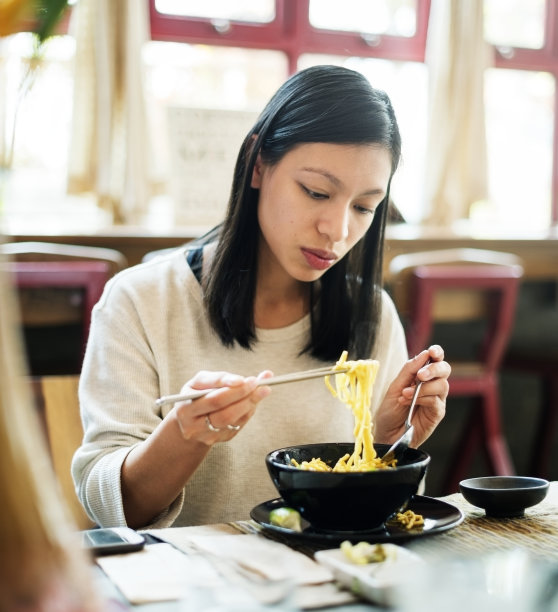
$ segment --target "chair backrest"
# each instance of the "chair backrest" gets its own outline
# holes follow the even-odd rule
[[[127,267],[127,259],[120,251],[108,248],[56,243],[32,241],[0,243],[0,252],[12,261],[30,261],[34,262],[45,261],[106,261],[110,268],[111,276]]]
[[[471,344],[471,360],[481,362],[486,371],[495,371],[501,363],[512,329],[519,285],[523,272],[519,258],[512,254],[472,249],[451,249],[447,250],[411,254],[394,258],[390,271],[395,302],[405,323],[409,353],[416,354],[437,339],[432,336],[435,324],[446,323],[468,323],[477,322],[482,325],[480,332],[481,338],[477,341],[469,334],[465,334],[465,341]]]
[[[475,319],[484,320],[484,331],[474,358],[484,364],[486,371],[496,371],[500,365],[512,331],[519,283],[522,274],[516,267],[467,265],[468,266],[419,266],[413,271],[414,307],[409,317],[408,332],[408,343],[410,354],[416,354],[431,343],[433,325],[435,321],[456,321],[455,312],[450,310],[447,317],[435,317],[441,310],[435,307],[436,297],[454,290],[461,296],[468,292],[474,297],[474,311],[468,308],[467,319],[471,321]]]
[[[91,528],[94,524],[86,514],[76,495],[73,480],[71,474],[71,463],[73,455],[83,440],[83,430],[80,415],[78,397],[78,388],[79,378],[78,374],[68,376],[32,377],[33,392],[38,412],[44,427],[54,470],[60,485],[62,496],[79,529]]]
[[[88,337],[93,307],[101,297],[105,285],[111,276],[111,268],[107,261],[77,261],[72,261],[8,262],[2,263],[8,270],[18,291],[20,304],[22,327],[31,326],[38,327],[58,324],[75,322],[76,312],[78,317],[77,323],[81,326],[79,352],[76,356],[73,368],[75,372],[79,372]],[[58,291],[65,292],[61,299],[56,297]],[[31,290],[35,293],[27,294],[26,290]],[[33,355],[27,355],[31,359]]]
[[[394,257],[389,263],[388,270],[390,289],[399,312],[405,317],[410,311],[410,278],[414,269],[420,266],[450,265],[461,266],[469,264],[511,266],[522,266],[522,260],[514,254],[504,252],[471,248],[456,248],[452,249],[439,249],[402,254]],[[444,308],[447,317],[453,312],[457,318],[467,316],[467,309],[474,313],[475,307],[474,298],[469,297],[465,300],[461,300],[458,294],[455,294],[453,308]]]
[[[10,269],[17,287],[22,324],[30,371],[35,374],[75,373],[80,371],[84,351],[88,336],[92,309],[100,297],[106,281],[128,264],[122,253],[113,249],[46,242],[13,242],[0,244],[0,253],[3,265]]]

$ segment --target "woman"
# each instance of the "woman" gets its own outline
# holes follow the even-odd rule
[[[82,502],[91,516],[102,525],[126,524],[135,527],[200,524],[246,518],[253,506],[277,495],[264,464],[265,453],[285,445],[353,439],[353,418],[319,380],[273,387],[255,385],[259,378],[333,364],[346,348],[352,360],[373,357],[381,362],[372,408],[377,442],[391,442],[401,434],[416,375],[424,381],[415,418],[415,446],[425,441],[443,416],[450,369],[440,347],[433,347],[407,362],[404,334],[392,302],[381,289],[382,250],[390,183],[400,157],[400,136],[390,100],[357,72],[332,66],[318,66],[296,73],[275,94],[244,141],[238,155],[227,214],[223,224],[193,247],[124,271],[110,283],[95,311],[79,389],[86,436],[73,461],[73,472]],[[153,403],[157,397],[186,390],[218,388],[203,398],[157,409]]]

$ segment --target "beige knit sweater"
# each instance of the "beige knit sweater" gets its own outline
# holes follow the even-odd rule
[[[167,414],[171,407],[155,408],[154,401],[157,397],[178,392],[184,383],[199,370],[224,370],[245,375],[253,375],[270,368],[276,375],[323,366],[320,361],[299,353],[308,338],[310,321],[308,316],[282,329],[257,329],[257,345],[251,350],[224,347],[210,327],[203,307],[200,287],[187,263],[183,251],[179,250],[171,254],[125,270],[109,282],[102,298],[95,308],[80,384],[80,402],[85,435],[83,444],[74,456],[72,470],[79,496],[90,516],[102,526],[125,525],[120,486],[121,465],[131,448],[145,440]],[[278,496],[265,466],[265,455],[272,450],[294,444],[329,441],[353,441],[353,416],[327,389],[322,379],[274,387],[271,395],[259,404],[256,414],[231,441],[214,445],[179,497],[150,527],[181,526],[246,519],[255,505]],[[389,384],[398,373],[407,357],[403,330],[391,299],[384,293],[380,338],[373,356],[381,364],[374,392],[373,411],[378,406]]]

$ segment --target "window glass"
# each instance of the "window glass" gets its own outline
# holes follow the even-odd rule
[[[287,59],[283,53],[274,51],[161,42],[149,42],[144,55],[148,69],[147,87],[155,106],[151,116],[156,123],[154,132],[160,139],[155,143],[158,159],[163,161],[162,166],[168,170],[168,196],[166,205],[176,225],[211,226],[221,220],[227,204],[235,161],[240,145],[258,115],[275,91],[288,76]]]
[[[472,213],[473,222],[482,223],[493,232],[498,228],[520,230],[547,228],[549,224],[551,212],[552,143],[553,125],[553,109],[556,87],[554,77],[548,73],[502,69],[491,69],[486,72],[485,89],[489,170],[490,201],[477,204]]]
[[[91,198],[71,198],[66,195],[67,165],[72,115],[74,39],[69,36],[53,37],[44,44],[42,59],[25,93],[21,89],[25,72],[32,54],[34,39],[31,34],[22,33],[2,39],[0,50],[0,166],[13,154],[13,163],[4,173],[0,167],[0,220],[3,227],[16,233],[60,231],[61,218],[66,229],[87,225],[92,230],[98,222],[99,214]],[[73,206],[66,206],[70,200]],[[14,138],[11,152],[12,134]]]
[[[417,0],[342,0],[310,0],[309,17],[312,26],[323,29],[349,31],[381,35],[386,34],[395,36],[412,37],[416,32],[416,16]]]
[[[275,0],[233,0],[205,0],[201,2],[197,0],[155,0],[155,7],[158,12],[167,14],[203,18],[262,23],[272,22],[275,17]]]
[[[67,36],[51,38],[45,46],[44,60],[40,62],[32,75],[28,72],[29,62],[33,52],[33,35],[23,33],[6,39],[3,85],[6,106],[4,119],[5,133],[5,146],[8,147],[14,120],[17,116],[14,157],[16,164],[36,164],[40,159],[51,169],[64,166],[67,152],[65,146],[65,141],[59,138],[59,134],[68,134],[71,115],[72,83],[71,69],[75,46],[73,38]]]
[[[485,37],[488,42],[499,47],[518,47],[538,49],[543,47],[545,42],[544,37],[545,15],[546,0],[484,0]]]
[[[286,78],[288,73],[286,56],[282,52],[238,48],[151,41],[145,46],[144,57],[148,71],[148,85],[151,95],[163,104],[179,104],[191,106],[203,106],[216,108],[261,109],[275,90]]]
[[[423,205],[422,194],[426,140],[427,94],[427,72],[424,64],[373,59],[353,58],[308,54],[301,57],[299,67],[304,68],[311,65],[328,63],[345,66],[358,71],[365,75],[374,87],[384,90],[389,95],[395,111],[402,139],[402,162],[393,179],[391,196],[395,204],[409,223],[417,223],[421,220]]]

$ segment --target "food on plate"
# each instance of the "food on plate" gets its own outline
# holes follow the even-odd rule
[[[424,526],[424,518],[422,515],[414,513],[412,510],[408,510],[402,513],[400,512],[396,514],[395,519],[408,530],[415,528]]]
[[[299,532],[302,532],[301,521],[301,514],[296,510],[289,507],[280,507],[272,510],[269,514],[269,520],[271,524],[284,528]]]
[[[325,384],[333,395],[341,400],[353,414],[355,419],[354,435],[355,439],[354,450],[352,454],[347,454],[340,458],[333,468],[320,458],[314,458],[309,461],[298,462],[292,458],[291,463],[301,469],[317,471],[356,472],[396,467],[396,459],[386,464],[376,453],[372,431],[372,420],[370,408],[374,384],[379,367],[379,362],[375,360],[365,360],[347,361],[348,351],[344,351],[333,369],[344,370],[335,375],[335,387],[330,383],[329,376],[325,377]]]
[[[326,566],[332,571],[337,582],[360,597],[385,607],[393,607],[397,609],[401,600],[402,589],[407,589],[417,578],[425,565],[424,560],[415,553],[403,547],[388,543],[376,545],[365,542],[359,542],[353,545],[343,542],[339,548],[317,551],[314,556],[316,561]],[[382,560],[366,562],[356,562],[346,557],[346,551],[353,555],[359,551],[363,553],[365,558],[367,547],[372,551],[378,546],[386,557]]]
[[[340,548],[346,558],[351,562],[360,565],[364,565],[370,563],[384,562],[387,557],[386,548],[381,544],[373,544],[363,541],[353,545],[350,541],[343,541],[340,546]]]

